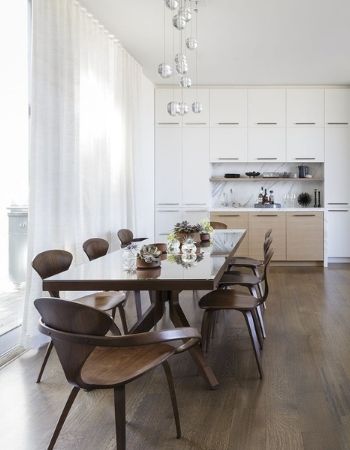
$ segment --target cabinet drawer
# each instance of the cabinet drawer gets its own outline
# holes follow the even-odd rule
[[[229,229],[246,229],[247,232],[236,253],[236,256],[248,256],[249,252],[249,235],[248,228],[249,226],[248,213],[244,213],[239,212],[235,213],[223,212],[222,213],[218,212],[219,213],[211,213],[210,218],[211,221],[220,222],[226,224]]]
[[[268,229],[272,229],[272,240],[273,238],[272,246],[274,253],[273,260],[282,261],[286,260],[286,220],[285,213],[280,213],[258,212],[256,213],[249,213],[249,255],[254,258],[263,259],[263,246],[265,233]]]
[[[319,212],[304,212],[289,212],[287,215],[287,259],[290,261],[319,261],[323,260],[324,233],[323,218],[323,213]]]

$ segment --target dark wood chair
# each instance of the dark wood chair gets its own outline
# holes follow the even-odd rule
[[[260,329],[257,308],[267,300],[269,291],[267,276],[269,264],[273,255],[273,250],[269,249],[265,258],[264,270],[261,278],[264,285],[264,291],[262,296],[257,298],[252,295],[239,293],[232,289],[218,289],[209,293],[202,297],[199,303],[200,308],[205,309],[202,322],[202,348],[208,350],[208,345],[210,337],[210,328],[216,313],[221,310],[235,310],[241,312],[245,319],[247,326],[254,351],[260,377],[263,378],[263,371],[261,359],[262,338],[260,334]]]
[[[147,239],[148,238],[134,238],[133,233],[131,230],[127,229],[120,229],[117,233],[119,239],[121,244],[121,248],[124,248],[134,242],[141,242]],[[142,317],[141,296],[140,291],[134,291],[135,302],[137,317],[139,321]]]
[[[90,238],[83,243],[83,249],[90,261],[97,259],[106,255],[109,248],[109,244],[107,240],[100,238]],[[115,317],[117,307],[118,309],[124,334],[128,334],[128,329],[125,312],[124,308],[127,297],[127,293],[123,292],[117,292],[115,293],[121,296],[124,296],[124,301],[118,304],[112,311],[112,316],[114,320]]]
[[[41,278],[44,279],[68,270],[74,258],[70,252],[63,250],[49,250],[40,253],[33,259],[32,266]],[[117,307],[122,319],[124,332],[127,333],[125,314],[123,306],[125,299],[125,294],[117,292],[101,292],[74,299],[74,302],[84,304],[102,311],[111,311],[114,318]],[[42,376],[53,346],[51,341],[48,346],[36,383],[40,383]],[[60,296],[58,291],[49,291],[50,296],[57,298]]]
[[[211,222],[210,223],[211,227],[215,230],[216,229],[226,229],[229,227],[225,224],[220,222],[213,221]]]
[[[134,238],[133,233],[131,230],[127,229],[120,229],[117,234],[121,244],[122,249],[123,248],[134,242],[140,242],[145,240],[148,238]]]
[[[121,336],[105,336],[111,326],[116,326],[110,316],[102,312],[84,305],[59,299],[39,298],[34,303],[42,318],[39,327],[40,331],[52,339],[68,382],[73,386],[70,394],[51,439],[48,449],[53,449],[66,418],[78,393],[82,389],[89,391],[95,389],[114,389],[114,395],[117,450],[124,450],[126,446],[125,405],[125,385],[159,365],[163,366],[168,383],[176,426],[177,438],[181,438],[181,430],[176,397],[171,370],[167,360],[173,355],[185,351],[198,343],[200,339],[199,332],[191,327]],[[180,345],[175,347],[168,342],[182,340]]]

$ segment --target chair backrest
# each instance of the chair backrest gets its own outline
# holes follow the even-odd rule
[[[272,229],[268,229],[265,234],[265,240],[270,237],[272,233]]]
[[[268,251],[271,246],[272,242],[272,237],[268,237],[270,238],[265,239],[263,246],[264,259]]]
[[[133,239],[133,234],[131,230],[127,229],[120,229],[117,234],[122,246],[125,246],[131,243]]]
[[[42,318],[42,323],[39,327],[41,332],[50,336],[54,345],[67,379],[72,384],[82,387],[86,387],[80,376],[80,371],[86,360],[96,346],[89,344],[88,336],[85,339],[82,335],[104,336],[113,325],[113,320],[108,314],[90,307],[71,301],[67,301],[57,298],[38,298],[34,303]]]
[[[269,289],[267,275],[269,266],[274,253],[273,249],[269,247],[269,250],[265,253],[264,260],[264,267],[263,274],[261,278],[261,280],[264,285],[264,290],[263,295],[261,299],[262,302],[265,302],[267,298],[269,293]]]
[[[83,249],[90,261],[101,257],[107,254],[109,248],[109,244],[107,240],[100,238],[90,238],[83,243]]]
[[[220,222],[212,221],[214,222],[210,222],[210,226],[211,225],[213,229],[226,229],[229,227],[225,224]]]
[[[70,252],[63,250],[48,250],[38,254],[32,261],[32,266],[42,279],[44,279],[68,270],[72,262],[73,258],[72,254]],[[59,291],[48,291],[52,297],[59,297]]]

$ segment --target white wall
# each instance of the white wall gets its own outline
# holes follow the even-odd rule
[[[154,235],[154,85],[145,75],[142,82],[141,103],[142,112],[141,116],[142,120],[141,127],[141,137],[135,153],[134,161],[135,167],[135,184],[136,218],[136,227],[135,234],[139,237],[148,237],[153,239]]]

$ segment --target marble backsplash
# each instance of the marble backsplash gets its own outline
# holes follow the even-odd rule
[[[312,201],[310,207],[314,207],[314,195],[315,189],[321,191],[321,206],[324,205],[323,197],[324,189],[324,165],[321,163],[305,163],[309,168],[309,172],[312,176],[312,180],[306,179],[294,178],[295,174],[298,176],[298,165],[293,163],[213,163],[211,166],[211,177],[223,177],[225,173],[239,173],[242,177],[246,177],[245,173],[249,171],[264,172],[275,172],[282,173],[286,172],[290,174],[290,178],[266,178],[253,181],[248,180],[244,181],[233,179],[226,181],[211,181],[212,197],[212,207],[220,207],[224,206],[233,207],[253,207],[257,200],[261,187],[266,188],[268,193],[273,189],[274,195],[275,203],[279,203],[284,207],[298,207],[297,198],[300,193],[306,192],[311,195]]]

